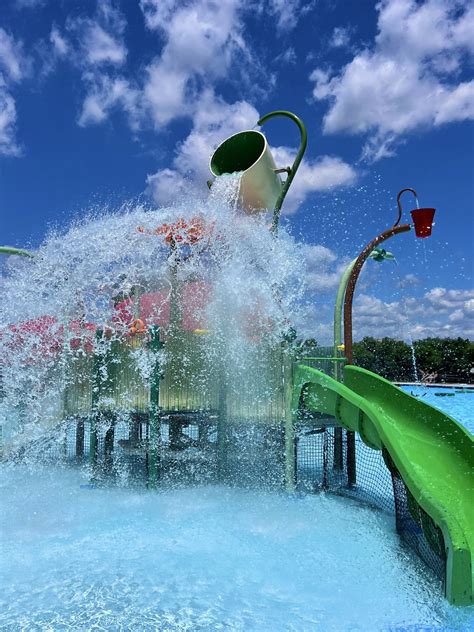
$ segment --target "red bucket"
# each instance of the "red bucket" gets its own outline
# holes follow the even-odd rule
[[[416,237],[425,238],[430,236],[432,231],[432,227],[435,210],[434,208],[420,208],[411,211],[411,215],[414,223],[415,229]]]

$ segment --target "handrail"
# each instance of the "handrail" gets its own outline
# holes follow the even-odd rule
[[[305,126],[299,117],[289,111],[281,110],[277,110],[269,113],[260,118],[257,124],[261,126],[270,119],[279,116],[284,116],[294,121],[297,125],[300,131],[301,138],[300,142],[300,146],[292,166],[288,172],[288,176],[284,183],[279,196],[275,204],[271,229],[273,234],[277,236],[281,208],[289,188],[298,169],[307,146],[307,132]]]
[[[318,357],[302,356],[298,356],[296,361],[301,362],[306,361],[304,360],[313,361],[319,361],[326,360],[344,362],[347,360],[346,357],[336,356],[338,357]]]

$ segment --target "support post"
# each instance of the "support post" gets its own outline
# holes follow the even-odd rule
[[[356,483],[356,462],[355,439],[355,431],[346,431],[347,452],[346,455],[346,465],[348,478],[348,482],[349,486],[354,486]]]
[[[95,336],[95,344],[93,360],[92,393],[92,400],[91,404],[92,414],[90,424],[89,463],[92,468],[92,478],[95,478],[98,454],[98,439],[97,435],[98,431],[98,417],[100,414],[99,406],[102,389],[104,362],[104,355],[101,349],[103,337],[103,330],[97,329]]]
[[[160,411],[159,406],[160,382],[161,377],[160,370],[160,363],[156,359],[153,370],[150,384],[149,421],[149,427],[150,431],[149,435],[148,458],[148,487],[152,489],[156,488],[159,479],[161,436]],[[160,331],[158,326],[149,326],[150,339],[147,347],[156,354],[164,346],[160,340]]]
[[[283,377],[285,424],[285,487],[288,492],[294,492],[296,488],[296,452],[294,422],[294,415],[292,407],[293,383],[293,358],[288,348],[284,348],[282,353]]]
[[[221,370],[221,382],[219,390],[218,407],[217,434],[217,478],[219,482],[223,481],[226,475],[227,471],[226,451],[227,445],[227,435],[228,431],[227,422],[227,396],[226,379]]]
[[[78,458],[82,458],[84,455],[84,420],[82,417],[77,420],[76,425],[76,449],[75,447],[76,452],[75,456]]]

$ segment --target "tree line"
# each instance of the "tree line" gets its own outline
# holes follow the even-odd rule
[[[415,381],[415,363],[419,381],[455,383],[474,383],[474,342],[468,339],[459,338],[426,338],[415,341],[412,346],[403,341],[386,337],[381,339],[366,337],[360,341],[353,344],[353,350],[354,364],[374,372],[392,381]]]
[[[403,341],[387,337],[380,339],[365,337],[360,341],[353,344],[353,360],[354,364],[378,374],[389,380],[405,382],[417,381],[455,383],[474,383],[474,342],[468,339],[459,338],[443,338],[429,337],[415,341],[412,346]],[[321,347],[314,338],[303,340],[295,340],[295,349],[300,357],[309,356],[318,356],[327,357],[333,355],[332,347]]]

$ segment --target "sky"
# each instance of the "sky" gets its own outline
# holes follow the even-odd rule
[[[436,335],[474,337],[474,291],[472,262],[474,182],[474,5],[467,0],[219,0],[0,0],[0,240],[4,245],[37,248],[51,229],[61,229],[91,209],[116,208],[129,199],[143,199],[158,205],[168,204],[185,192],[205,193],[209,159],[214,147],[231,133],[253,127],[261,115],[279,108],[297,113],[308,127],[308,150],[285,203],[282,222],[303,245],[308,266],[308,298],[302,330],[324,344],[330,341],[333,304],[341,272],[365,244],[396,221],[396,193],[405,186],[417,189],[421,206],[437,207],[432,238],[417,241],[411,232],[392,239],[385,247],[396,255],[397,264],[367,262],[357,290],[354,319],[355,337],[388,335],[405,339]],[[291,121],[280,119],[263,127],[278,165],[290,165],[298,146],[298,130]],[[403,200],[404,220],[409,222],[413,202],[408,194]]]

